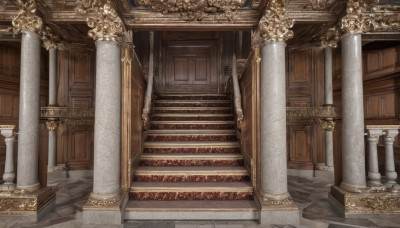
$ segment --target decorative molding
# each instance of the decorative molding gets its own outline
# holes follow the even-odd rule
[[[55,120],[49,120],[51,121],[46,121],[46,126],[49,131],[55,131],[57,130],[60,123],[59,121]]]
[[[324,131],[333,131],[335,127],[336,124],[333,118],[326,118],[324,119],[320,119],[320,123],[321,127]]]
[[[0,125],[0,130],[15,130],[16,129],[16,125]]]
[[[76,10],[80,14],[88,14],[87,20],[87,24],[90,29],[88,33],[88,36],[97,41],[97,40],[112,41],[121,42],[126,30],[124,24],[122,20],[119,16],[116,11],[112,6],[109,0],[104,3],[100,0],[78,0]]]
[[[332,186],[330,198],[333,198],[335,202],[339,204],[343,209],[346,214],[396,214],[400,213],[400,192],[392,192],[380,191],[376,192],[372,191],[368,191],[360,193],[351,193],[340,188],[336,186]]]
[[[49,50],[53,48],[57,49],[59,45],[59,42],[60,38],[54,34],[50,27],[46,26],[43,30],[42,32],[42,36],[43,46],[47,49],[45,50]]]
[[[93,193],[91,193],[85,206],[96,207],[101,207],[114,206],[118,206],[119,204],[120,198],[121,200],[121,195],[119,195],[113,198],[107,199],[96,199],[93,195]]]
[[[335,26],[330,28],[329,28],[321,38],[321,48],[325,48],[329,47],[332,48],[336,48],[338,43],[340,40],[340,30]]]
[[[235,15],[235,11],[243,6],[243,0],[177,0],[173,1],[157,0],[137,0],[138,4],[145,7],[164,14],[173,13],[179,13],[182,19],[186,21],[201,21],[204,17],[212,15],[219,17],[216,19],[226,18],[230,21],[234,20]]]
[[[286,16],[286,10],[284,5],[281,0],[271,0],[268,5],[266,10],[265,10],[264,14],[260,20],[259,25],[260,34],[264,41],[285,41],[293,37],[293,31],[289,29],[292,28],[294,24],[294,21]]]
[[[43,22],[41,18],[35,14],[37,9],[37,4],[35,0],[18,0],[18,3],[20,7],[17,16],[13,17],[12,20],[12,24],[14,28],[14,33],[29,32],[34,32],[32,33],[40,34],[41,30],[42,30]]]
[[[332,106],[324,106],[322,107],[288,107],[286,108],[287,112],[287,119],[288,123],[295,124],[308,125],[316,123],[319,120],[322,125],[322,121],[335,121],[333,120],[339,118],[340,114],[339,110]],[[328,123],[331,124],[333,123]],[[333,126],[334,128],[334,123]]]
[[[32,215],[33,212],[37,212],[51,200],[55,199],[55,194],[50,187],[46,187],[40,189],[33,192],[28,192],[21,190],[15,189],[17,190],[6,190],[0,191],[0,215]]]
[[[94,121],[94,109],[92,108],[85,108],[87,109],[79,108],[57,107],[41,107],[41,119],[48,120],[46,121],[51,121],[60,120],[55,122],[64,122],[68,125],[72,126],[85,125],[93,125]]]
[[[345,34],[361,33],[363,32],[364,22],[364,17],[363,12],[367,11],[366,10],[366,4],[361,0],[349,0],[347,3],[346,15],[341,19],[341,28]]]

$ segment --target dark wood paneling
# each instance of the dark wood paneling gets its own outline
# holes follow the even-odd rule
[[[94,68],[95,60],[94,51],[91,49],[76,47],[71,47],[73,48],[58,52],[58,105],[66,107],[83,109],[94,108],[94,93],[95,77]],[[70,170],[79,169],[92,169],[93,165],[93,126],[88,125],[70,126],[67,124],[62,124],[59,128],[58,132],[57,161],[58,164],[65,164]]]

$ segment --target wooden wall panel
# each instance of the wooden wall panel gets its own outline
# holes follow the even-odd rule
[[[94,49],[79,46],[58,52],[58,105],[66,107],[83,109],[94,108],[94,97],[95,73],[94,69],[95,63]],[[57,163],[66,165],[70,170],[81,169],[92,169],[93,165],[93,138],[94,129],[92,125],[85,125],[71,126],[65,123],[60,126],[58,131],[57,152]]]

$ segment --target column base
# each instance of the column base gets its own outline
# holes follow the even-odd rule
[[[257,191],[256,196],[256,200],[255,200],[258,205],[260,212],[259,219],[259,223],[263,225],[291,225],[295,227],[299,227],[300,216],[300,212],[298,208],[295,204],[291,197],[279,200],[275,200],[264,197],[259,193]]]
[[[28,192],[21,190],[4,191],[0,191],[0,219],[15,219],[27,221],[38,221],[41,217],[54,208],[56,196],[54,191],[50,187],[45,187],[32,192]]]
[[[363,192],[356,193],[345,190],[337,186],[332,186],[329,194],[329,198],[333,205],[338,208],[343,217],[350,218],[371,218],[372,215],[381,217],[382,216],[397,214],[400,214],[400,192],[395,192],[387,190],[385,191],[377,191],[376,188],[368,188]]]
[[[128,200],[128,196],[127,192],[122,192],[118,197],[118,198],[105,201],[98,200],[89,198],[87,202],[83,207],[83,224],[88,224],[119,225],[123,224],[124,220],[124,211]]]

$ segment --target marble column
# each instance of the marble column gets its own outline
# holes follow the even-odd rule
[[[57,68],[56,63],[57,47],[53,47],[49,49],[49,101],[48,105],[51,106],[56,106],[57,104],[57,97],[56,72]],[[49,131],[48,152],[48,167],[50,170],[55,168],[57,164],[57,128],[58,123],[55,121],[50,121],[47,123],[47,127]]]
[[[381,181],[381,176],[379,170],[378,157],[377,144],[379,140],[380,135],[382,134],[382,130],[376,129],[368,129],[368,167],[369,165],[368,174],[368,186],[374,187],[378,186],[382,186]]]
[[[325,95],[324,100],[325,106],[333,106],[333,102],[332,81],[332,48],[328,46],[324,48],[324,63],[325,61],[324,70],[324,87]],[[328,169],[333,169],[334,162],[333,161],[333,129],[325,129],[325,165],[326,165]]]
[[[118,42],[98,40],[96,43],[96,86],[95,109],[94,144],[94,169],[93,192],[90,197],[97,200],[105,200],[118,197],[120,193],[120,133],[121,97],[121,77],[120,48]]]
[[[10,126],[10,128],[2,128],[2,126],[0,126],[0,132],[5,138],[6,149],[5,164],[4,172],[3,177],[4,182],[0,187],[1,190],[11,190],[15,189],[15,185],[14,181],[15,179],[14,158],[14,145],[16,136],[15,131],[15,126]]]
[[[394,186],[393,185],[397,184],[396,179],[397,181],[397,173],[395,170],[395,164],[393,146],[395,136],[398,134],[398,130],[386,130],[385,133],[384,137],[385,151],[385,165],[386,187],[390,188]]]
[[[287,152],[286,129],[286,90],[285,85],[286,81],[285,62],[285,50],[286,44],[282,41],[266,41],[262,44],[261,51],[260,101],[261,109],[261,152],[260,157],[261,173],[261,186],[260,190],[262,195],[275,200],[281,200],[289,197],[287,186]]]
[[[344,189],[350,191],[358,191],[366,186],[365,161],[364,117],[363,94],[362,67],[362,58],[361,33],[348,33],[341,38],[342,50],[342,154],[343,180],[340,186]]]
[[[39,102],[40,90],[40,57],[41,40],[39,35],[33,32],[26,31],[22,33],[21,46],[20,92],[19,105],[19,113],[18,158],[17,183],[17,189],[28,190],[37,190],[40,186],[38,179],[38,162],[39,140],[39,128],[40,106]]]

